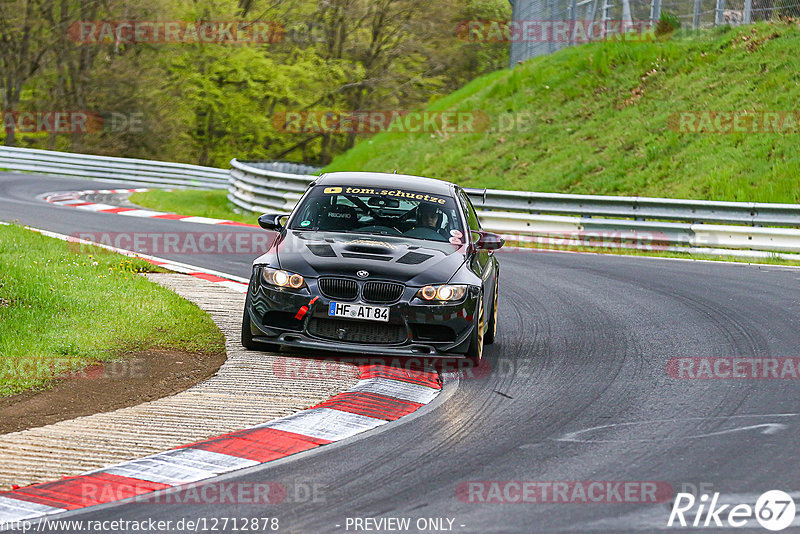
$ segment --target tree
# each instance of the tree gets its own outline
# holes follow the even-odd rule
[[[18,109],[24,86],[41,68],[43,59],[49,48],[50,40],[43,14],[53,6],[51,0],[11,0],[0,2],[0,96],[2,100],[2,112],[7,113],[15,113]],[[14,127],[5,129],[5,145],[14,146],[16,139],[16,131]]]

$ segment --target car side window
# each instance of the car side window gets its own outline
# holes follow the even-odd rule
[[[467,217],[467,222],[470,229],[471,230],[477,231],[481,229],[480,224],[475,211],[469,199],[463,191],[459,191],[459,196],[465,213]]]

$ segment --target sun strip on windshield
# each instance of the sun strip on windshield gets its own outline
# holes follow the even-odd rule
[[[411,200],[415,200],[444,205],[447,199],[426,193],[396,189],[385,189],[363,188],[340,186],[334,187],[325,187],[322,193],[334,195],[338,194],[351,195],[373,195]]]

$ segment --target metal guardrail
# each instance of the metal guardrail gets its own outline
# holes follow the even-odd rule
[[[152,186],[174,186],[211,189],[225,189],[228,185],[228,170],[188,164],[81,154],[24,148],[0,146],[0,169],[44,174],[108,180],[113,181],[117,180]]]
[[[780,253],[800,253],[800,204],[745,203],[634,197],[598,196],[474,189],[466,189],[486,229],[503,234],[507,239],[552,248],[575,245],[680,251],[743,256],[777,256],[800,260],[800,255]],[[289,164],[243,162],[233,159],[231,166],[228,198],[239,207],[254,212],[289,212],[315,176],[316,168]]]
[[[314,167],[290,163],[272,162],[243,162],[233,159],[231,165],[228,199],[240,208],[253,212],[278,211],[290,211],[316,176],[311,175],[319,170]]]
[[[586,245],[625,248],[701,251],[710,253],[751,256],[790,252],[800,254],[800,204],[742,203],[653,198],[600,196],[473,189],[466,189],[478,211],[485,228],[520,242],[532,242],[541,246],[559,248],[566,245]],[[232,168],[228,170],[178,163],[69,153],[34,149],[0,146],[0,169],[108,180],[118,180],[152,186],[173,186],[212,189],[228,189],[228,199],[242,209],[254,212],[289,212],[318,172],[314,167],[289,163],[231,161]],[[799,259],[800,255],[776,254]]]

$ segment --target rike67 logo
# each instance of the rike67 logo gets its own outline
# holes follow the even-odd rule
[[[781,490],[770,490],[759,496],[754,505],[729,501],[724,504],[720,502],[720,493],[716,492],[710,498],[706,493],[697,498],[692,493],[678,493],[673,504],[667,525],[685,527],[690,525],[694,527],[720,527],[739,528],[744,527],[755,528],[754,518],[762,528],[772,531],[781,531],[792,525],[796,515],[796,506],[792,496]]]

